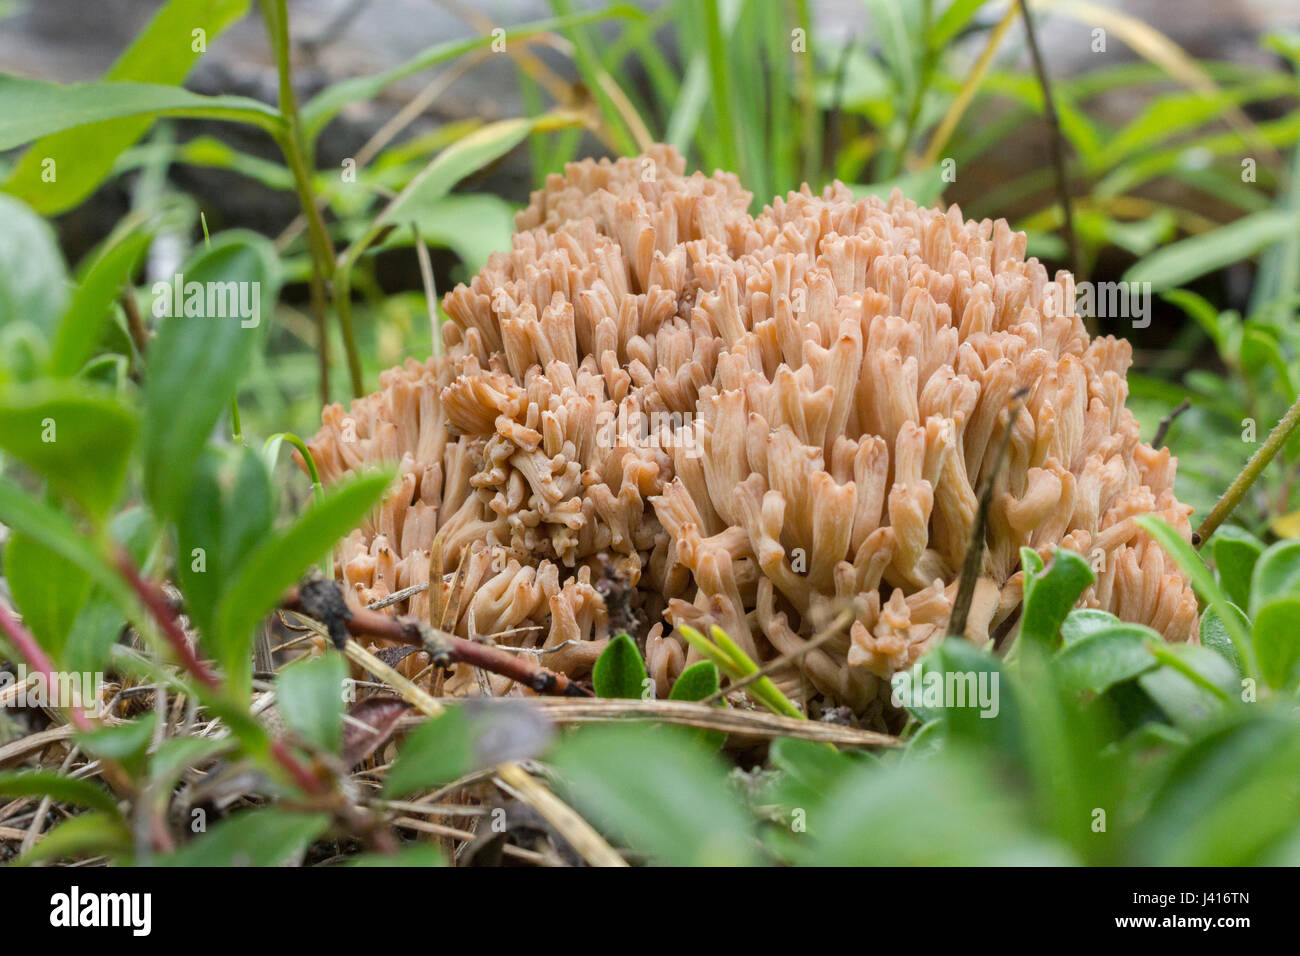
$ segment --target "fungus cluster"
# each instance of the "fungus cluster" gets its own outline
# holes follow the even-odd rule
[[[1090,339],[1074,308],[1074,279],[1064,271],[1051,278],[1005,221],[967,222],[957,208],[923,208],[901,197],[856,199],[838,182],[817,196],[805,188],[750,216],[750,195],[731,174],[687,175],[677,153],[661,146],[638,158],[569,164],[519,213],[512,247],[444,298],[446,354],[385,372],[380,392],[323,412],[324,426],[309,446],[327,482],[372,462],[400,461],[400,482],[376,514],[342,543],[337,564],[350,600],[363,604],[432,579],[431,588],[392,608],[441,621],[461,636],[546,649],[545,664],[577,675],[589,668],[611,632],[628,629],[642,641],[661,694],[692,657],[677,628],[718,624],[758,662],[796,653],[834,617],[849,625],[774,676],[790,697],[868,710],[891,673],[912,664],[946,629],[983,484],[1004,430],[1011,429],[1005,465],[996,473],[983,564],[964,633],[979,645],[1011,623],[1022,593],[1019,547],[1072,549],[1092,561],[1099,578],[1081,602],[1151,626],[1173,642],[1197,639],[1196,599],[1185,577],[1132,518],[1156,512],[1190,537],[1189,511],[1172,493],[1176,460],[1140,441],[1137,422],[1125,406],[1130,348],[1115,338]],[[457,673],[445,690],[473,691],[475,677]],[[1029,391],[1013,422],[1009,400],[1022,387]]]

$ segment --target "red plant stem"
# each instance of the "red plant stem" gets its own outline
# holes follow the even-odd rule
[[[53,673],[53,664],[35,638],[4,606],[0,603],[0,626],[16,649],[26,660],[29,666],[46,680],[50,687],[56,686],[56,679]],[[93,724],[80,706],[70,705],[67,709],[72,722],[79,730],[86,731],[93,729]]]
[[[118,552],[117,566],[157,624],[162,634],[179,658],[184,669],[210,690],[217,691],[221,688],[220,679],[212,669],[198,657],[184,632],[177,613],[159,587],[145,580],[125,552]],[[301,789],[310,794],[317,795],[325,793],[327,789],[321,778],[296,759],[284,740],[271,740],[270,751],[273,758]]]
[[[207,687],[214,690],[220,688],[220,681],[216,674],[198,657],[183,630],[178,615],[160,588],[152,583],[145,581],[125,552],[118,552],[117,567],[158,625],[162,634],[179,658],[184,669]]]
[[[565,675],[536,664],[523,657],[488,644],[483,644],[430,628],[437,644],[428,648],[435,657],[440,653],[453,662],[461,662],[514,680],[540,694],[568,696],[592,696],[589,692]],[[350,616],[343,623],[352,635],[376,637],[426,647],[425,633],[417,622],[411,619],[396,618],[368,609],[352,610]],[[285,609],[301,612],[297,589],[287,592],[282,604]]]
[[[301,762],[296,759],[283,739],[272,740],[270,751],[273,757],[290,776],[301,789],[310,794],[321,795],[327,791],[324,781]]]

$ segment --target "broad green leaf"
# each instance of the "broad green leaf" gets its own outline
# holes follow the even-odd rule
[[[68,295],[66,267],[52,228],[27,205],[14,198],[0,194],[0,333],[13,323],[27,323],[42,333],[47,341],[52,337],[56,323],[66,307]]]
[[[69,818],[48,831],[34,847],[18,859],[17,864],[24,865],[61,859],[86,859],[97,856],[108,856],[116,861],[128,862],[133,849],[130,830],[119,815],[93,811]]]
[[[240,96],[202,96],[179,87],[137,82],[61,84],[0,74],[0,100],[7,107],[0,117],[0,152],[59,132],[101,121],[131,118],[172,116],[249,123],[278,134],[283,124],[278,112],[260,101]]]
[[[1108,629],[1096,631],[1064,648],[1056,657],[1056,666],[1061,676],[1063,688],[1072,693],[1087,691],[1102,693],[1114,684],[1128,680],[1159,665],[1149,648],[1150,641],[1161,641],[1160,636],[1150,629],[1137,624],[1118,624]]]
[[[1151,282],[1152,291],[1161,291],[1185,284],[1204,275],[1253,256],[1300,227],[1295,211],[1271,209],[1253,213],[1205,233],[1165,246],[1131,266],[1123,275],[1124,282]]]
[[[227,573],[222,537],[227,504],[220,480],[221,456],[215,448],[208,448],[201,453],[186,496],[176,520],[177,536],[176,574],[191,619],[205,637],[214,634],[216,609]]]
[[[106,560],[102,551],[88,540],[74,522],[64,513],[27,493],[7,479],[0,478],[0,523],[7,524],[12,531],[25,533],[85,571],[124,614],[129,617],[139,610],[136,598],[120,574]]]
[[[89,596],[83,603],[66,639],[61,662],[66,669],[73,672],[95,672],[104,670],[109,656],[126,623],[123,610],[107,597],[103,589],[97,586],[91,589]]]
[[[18,797],[48,797],[57,802],[93,808],[117,815],[117,804],[112,794],[94,782],[51,771],[0,771],[0,795],[11,798]]]
[[[967,26],[987,0],[953,0],[947,7],[929,31],[927,39],[931,49],[935,51],[943,51],[952,39]]]
[[[90,124],[44,138],[32,146],[15,167],[4,186],[5,191],[24,198],[43,214],[52,215],[65,211],[85,199],[104,178],[118,154],[145,133],[152,121],[148,116]],[[251,0],[169,0],[132,42],[102,79],[107,82],[138,81],[159,84],[182,84],[199,56],[194,31],[202,31],[204,46],[247,12]],[[53,182],[41,175],[46,158],[55,160],[57,174]]]
[[[699,701],[712,696],[720,689],[720,676],[716,663],[707,660],[697,662],[688,667],[679,675],[670,692],[669,699],[674,700]],[[702,744],[715,751],[725,743],[726,735],[721,732],[696,728],[692,733]],[[724,706],[720,700],[718,706]]]
[[[1217,610],[1211,607],[1206,609],[1201,617],[1199,633],[1201,644],[1218,652],[1234,667],[1238,674],[1244,674],[1244,665],[1240,655]],[[1249,629],[1251,625],[1244,612],[1234,605],[1229,605],[1229,612],[1236,616],[1241,627]]]
[[[396,759],[385,779],[383,792],[389,799],[397,799],[422,790],[441,786],[452,782],[475,769],[474,744],[469,720],[460,707],[455,707],[438,717],[421,724],[401,745]]]
[[[650,728],[632,725],[584,727],[563,740],[550,759],[562,779],[567,796],[593,821],[660,864],[683,866],[702,865],[711,866],[744,865],[756,862],[749,817],[729,789],[724,766],[687,735],[672,727]]]
[[[131,772],[139,772],[142,768],[144,754],[152,739],[157,723],[157,713],[150,712],[142,717],[124,723],[107,725],[91,731],[78,733],[76,739],[87,752],[97,757],[119,761]]]
[[[796,863],[824,866],[958,865],[1057,865],[1071,861],[1067,852],[1029,830],[1027,814],[1013,793],[998,788],[986,763],[969,757],[959,749],[948,749],[933,759],[911,760],[889,767],[866,764],[855,769],[829,792],[817,811],[815,833],[804,844]]]
[[[341,654],[327,653],[291,663],[280,672],[275,684],[279,710],[286,723],[304,739],[315,746],[330,752],[338,752],[341,740],[343,705],[343,683],[346,676],[346,667]]]
[[[1249,606],[1251,578],[1256,563],[1263,551],[1263,546],[1254,536],[1237,526],[1225,525],[1218,530],[1211,542],[1214,560],[1220,583],[1229,600],[1240,607]]]
[[[1042,563],[1031,549],[1021,548],[1022,565],[1025,569],[1023,610],[1019,641],[1029,640],[1044,646],[1051,645],[1056,639],[1062,624],[1085,589],[1094,582],[1095,577],[1086,560],[1074,552],[1059,548],[1055,551],[1051,565],[1043,572],[1030,573],[1030,568]]]
[[[933,203],[943,192],[947,185],[942,168],[938,165],[924,169],[906,172],[891,179],[871,184],[849,186],[855,200],[873,196],[888,200],[895,188],[900,189],[905,197],[922,205]]]
[[[458,181],[499,158],[521,143],[531,132],[555,123],[555,117],[546,115],[536,118],[516,118],[487,124],[474,130],[444,150],[431,162],[423,168],[374,220],[363,235],[350,246],[345,256],[346,266],[353,264],[360,255],[375,242],[386,227],[402,225],[418,219],[425,209],[448,194]]]
[[[698,661],[683,671],[678,677],[671,690],[669,699],[675,700],[698,701],[710,697],[719,690],[720,676],[716,665],[710,661]]]
[[[814,811],[833,790],[859,763],[847,754],[821,744],[793,738],[779,738],[769,748],[768,760],[772,767],[780,771],[780,775],[764,796],[790,811],[802,810],[811,818],[808,823],[814,827],[817,819]]]
[[[646,688],[647,672],[636,645],[629,635],[621,634],[611,640],[597,660],[592,672],[593,686],[597,697],[632,699],[641,699]]]
[[[1139,675],[1138,684],[1155,701],[1176,726],[1193,729],[1222,712],[1224,707],[1240,689],[1240,680],[1230,664],[1218,652],[1196,645],[1158,645],[1152,648],[1164,665]]]
[[[269,470],[264,459],[251,448],[242,451],[234,484],[225,507],[221,530],[222,568],[229,569],[238,566],[266,537],[275,517],[275,498]]]
[[[215,615],[215,630],[208,648],[222,665],[237,692],[246,694],[251,674],[251,649],[254,629],[258,622],[277,605],[285,591],[340,539],[359,524],[380,499],[391,483],[392,473],[364,474],[339,483],[318,503],[309,506],[289,528],[265,541],[249,554],[238,569],[233,569]]]
[[[966,741],[978,747],[991,747],[1012,758],[1019,758],[1021,750],[1021,733],[1019,712],[1010,682],[999,657],[962,639],[947,638],[938,644],[918,662],[918,666],[902,675],[896,674],[891,684],[893,698],[902,701],[924,721],[935,720],[941,724],[948,739]]]
[[[519,700],[486,699],[467,702],[421,725],[403,744],[385,782],[384,794],[392,798],[447,784],[471,772],[506,762],[537,758],[553,740],[553,725],[539,709]]]
[[[135,414],[115,398],[82,384],[46,382],[9,390],[0,399],[0,448],[42,475],[52,487],[77,500],[93,515],[102,516],[115,504],[119,496],[138,427]]]
[[[363,854],[348,859],[344,865],[351,867],[374,867],[378,868],[397,867],[444,867],[448,865],[445,855],[439,847],[427,845],[410,845],[391,853],[375,853]]]
[[[1293,830],[1300,819],[1300,804],[1296,799],[1296,782],[1300,777],[1300,737],[1295,722],[1269,714],[1217,729],[1194,741],[1171,765],[1132,841],[1132,861],[1145,865],[1247,865],[1259,862],[1261,856]]]
[[[65,643],[79,612],[88,598],[91,588],[90,578],[83,570],[45,545],[23,533],[14,533],[4,548],[4,573],[15,604],[23,616],[24,622],[55,661],[62,664]]]
[[[1300,596],[1293,598],[1274,600],[1264,605],[1256,615],[1253,632],[1255,651],[1258,659],[1260,674],[1269,685],[1279,689],[1289,686],[1296,674],[1297,666],[1300,662]]]
[[[418,228],[421,240],[429,245],[449,247],[460,259],[467,271],[474,272],[482,268],[492,253],[510,250],[514,227],[515,206],[495,196],[487,194],[454,194],[426,203],[411,204],[403,210],[401,223],[376,248],[383,249],[412,245],[415,236],[408,225],[413,221]]]
[[[1121,623],[1115,615],[1098,609],[1083,608],[1072,611],[1060,627],[1064,647],[1068,647],[1096,632],[1109,629]]]
[[[216,824],[207,832],[172,854],[155,858],[154,864],[162,866],[203,867],[223,867],[240,866],[263,867],[284,866],[296,862],[311,844],[326,833],[330,825],[330,815],[319,813],[312,814],[291,812],[275,808],[266,808],[238,812]]]
[[[1300,596],[1300,539],[1276,542],[1260,556],[1254,567],[1251,581],[1249,606],[1252,618],[1257,617],[1264,605],[1280,597]]]
[[[143,229],[135,229],[109,245],[95,257],[81,278],[71,303],[58,326],[51,358],[51,370],[54,375],[64,377],[74,375],[92,355],[108,320],[115,300],[122,288],[127,285],[137,263],[152,239],[152,233]]]
[[[1201,599],[1214,609],[1224,623],[1238,653],[1247,666],[1247,675],[1255,672],[1255,666],[1249,631],[1231,611],[1232,605],[1200,557],[1175,529],[1155,515],[1141,515],[1135,519],[1175,561],[1187,576]],[[1254,572],[1256,581],[1261,570],[1258,562]],[[1259,586],[1252,584],[1253,593]]]
[[[262,321],[270,319],[279,285],[278,261],[271,242],[253,233],[232,231],[221,235],[182,267],[183,284],[178,297],[175,281],[155,283],[153,311],[167,313],[150,350],[144,394],[145,410],[144,442],[147,491],[154,508],[164,517],[177,519],[190,488],[200,454],[216,421],[225,411],[259,341]]]

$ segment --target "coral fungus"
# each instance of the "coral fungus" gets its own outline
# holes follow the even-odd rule
[[[381,390],[344,408],[330,405],[311,448],[327,481],[372,461],[400,461],[401,481],[373,519],[343,542],[338,565],[352,600],[363,603],[432,579],[431,589],[394,608],[426,617],[435,611],[460,635],[547,649],[547,665],[578,674],[590,666],[611,629],[611,594],[617,594],[617,626],[634,628],[662,693],[691,657],[676,628],[718,623],[757,661],[797,654],[819,627],[849,607],[852,625],[773,675],[790,697],[868,709],[890,673],[909,665],[945,632],[983,481],[995,480],[983,562],[965,632],[977,644],[1011,622],[1021,594],[1020,547],[1073,549],[1091,560],[1099,577],[1082,602],[1152,626],[1174,642],[1197,638],[1196,599],[1183,575],[1132,519],[1154,511],[1189,535],[1188,509],[1173,494],[1175,459],[1144,444],[1126,402],[1130,346],[1113,338],[1090,339],[1074,308],[1074,278],[1025,258],[1025,237],[1001,221],[966,222],[957,207],[927,209],[901,197],[855,199],[844,185],[792,193],[752,217],[749,195],[730,173],[684,175],[681,157],[661,146],[645,157],[568,165],[518,216],[513,247],[444,298],[446,354],[384,373]],[[1011,427],[1005,466],[993,477],[993,450]],[[1009,422],[1009,397],[1030,390],[1014,422]],[[457,673],[446,690],[473,690],[474,677]]]

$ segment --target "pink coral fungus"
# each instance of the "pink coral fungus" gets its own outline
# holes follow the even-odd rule
[[[327,481],[372,461],[400,461],[401,481],[373,518],[342,543],[338,564],[352,601],[366,603],[433,578],[432,589],[394,607],[426,618],[435,607],[457,634],[543,649],[547,665],[580,675],[615,627],[642,638],[661,694],[691,657],[676,629],[717,623],[758,662],[796,653],[832,618],[850,609],[851,625],[774,676],[791,698],[868,709],[891,673],[912,664],[946,629],[977,507],[1017,389],[1028,388],[992,498],[985,556],[965,631],[979,645],[1012,620],[1021,595],[1020,547],[1073,549],[1092,561],[1099,578],[1081,602],[1151,626],[1173,642],[1197,639],[1196,599],[1183,575],[1132,519],[1154,511],[1189,535],[1188,509],[1173,496],[1175,459],[1140,442],[1138,424],[1125,406],[1130,347],[1116,338],[1090,339],[1074,308],[1074,279],[1064,271],[1051,278],[1005,221],[965,222],[958,208],[924,208],[901,197],[855,199],[844,185],[789,194],[752,217],[749,195],[730,173],[684,175],[682,158],[662,146],[639,158],[571,164],[519,213],[513,247],[445,297],[447,354],[385,372],[380,392],[326,411],[311,449]],[[457,673],[446,690],[474,690],[474,677]]]

